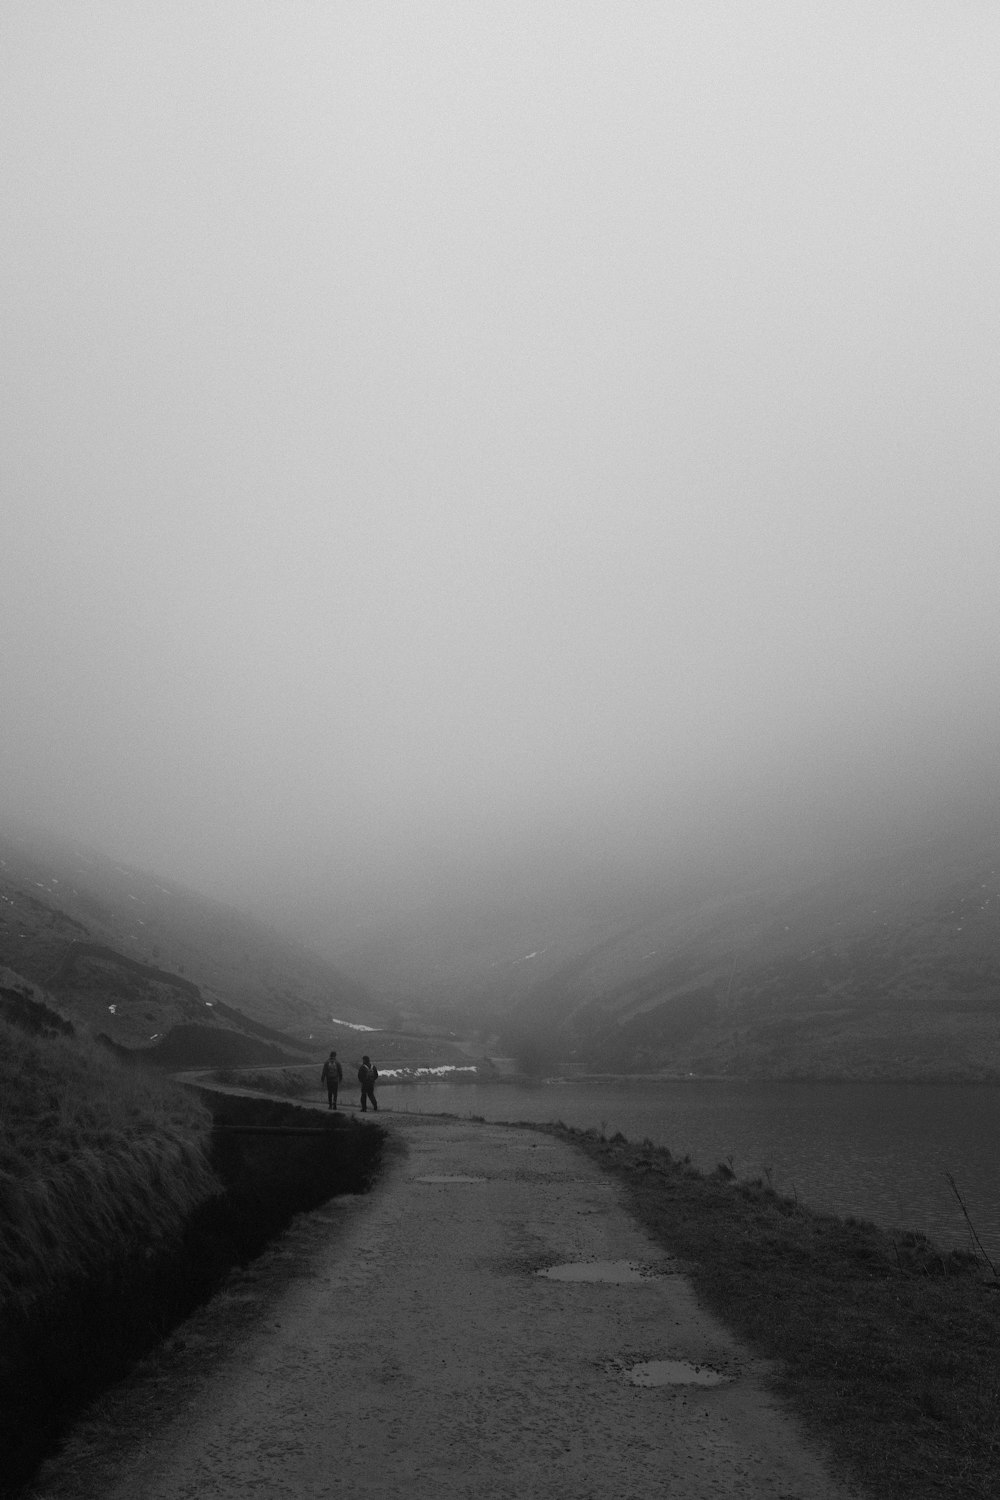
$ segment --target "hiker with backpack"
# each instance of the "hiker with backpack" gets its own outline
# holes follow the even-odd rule
[[[343,1077],[343,1071],[335,1050],[331,1050],[328,1060],[324,1064],[321,1076],[321,1082],[326,1084],[328,1095],[328,1108],[336,1111],[339,1085]]]
[[[360,1107],[362,1112],[367,1112],[367,1102],[370,1098],[373,1109],[377,1111],[378,1107],[374,1092],[374,1086],[378,1076],[377,1068],[365,1054],[358,1070],[358,1079],[361,1086],[361,1094]]]

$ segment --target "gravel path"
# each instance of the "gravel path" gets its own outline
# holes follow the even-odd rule
[[[216,1500],[379,1496],[381,1500],[610,1500],[623,1494],[638,1500],[845,1500],[845,1495],[761,1384],[763,1372],[718,1323],[698,1306],[688,1285],[628,1215],[613,1181],[567,1144],[537,1132],[382,1111],[394,1143],[384,1181],[366,1198],[339,1200],[301,1221],[274,1250],[171,1338],[162,1352],[97,1407],[33,1491],[42,1500]],[[684,1384],[638,1384],[662,1378],[662,1361],[680,1361]],[[612,1279],[558,1279],[538,1273],[567,1264],[577,1268],[558,1275]]]

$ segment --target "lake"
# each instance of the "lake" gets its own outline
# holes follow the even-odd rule
[[[775,1188],[819,1209],[871,1219],[885,1227],[922,1230],[943,1247],[969,1247],[969,1231],[946,1178],[954,1177],[976,1229],[993,1261],[1000,1264],[1000,1089],[991,1086],[851,1083],[810,1083],[703,1079],[552,1081],[537,1085],[432,1083],[382,1086],[379,1101],[390,1110],[482,1116],[491,1121],[554,1121],[621,1134],[636,1142],[647,1138],[707,1170],[729,1161],[739,1177],[769,1177]]]

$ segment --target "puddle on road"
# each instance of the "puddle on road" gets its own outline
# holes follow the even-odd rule
[[[457,1184],[486,1182],[486,1177],[478,1176],[455,1174],[431,1174],[417,1177],[416,1182],[426,1184]]]
[[[535,1274],[541,1277],[559,1281],[582,1282],[597,1282],[617,1284],[631,1284],[649,1280],[664,1274],[664,1269],[629,1260],[614,1261],[570,1262],[538,1270]]]
[[[699,1366],[676,1360],[655,1360],[642,1362],[625,1370],[626,1377],[634,1384],[646,1387],[655,1387],[675,1385],[717,1386],[726,1382],[727,1376],[706,1366]]]

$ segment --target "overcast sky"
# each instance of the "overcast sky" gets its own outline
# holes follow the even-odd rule
[[[915,801],[996,771],[1000,420],[1000,11],[992,1],[789,0],[785,3],[366,0],[5,1],[0,10],[0,470],[2,517],[0,805],[215,892],[262,902],[270,891],[391,892],[401,872],[450,870],[466,880],[527,843],[579,839],[599,856],[725,830],[736,805],[795,820],[861,807],[877,823],[901,786]]]

